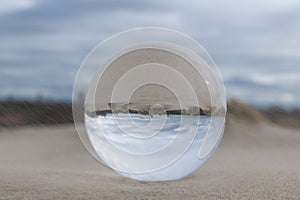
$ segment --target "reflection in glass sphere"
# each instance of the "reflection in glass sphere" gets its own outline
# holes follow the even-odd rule
[[[194,41],[181,33],[165,29],[151,28],[144,28],[124,32],[109,39],[95,48],[88,56],[78,72],[74,87],[73,98],[73,105],[74,117],[79,135],[89,152],[101,162],[121,174],[134,179],[149,181],[158,181],[179,179],[188,175],[196,170],[207,160],[219,143],[224,129],[226,110],[226,101],[223,83],[217,69],[205,50]],[[85,91],[84,109],[80,110],[75,97],[78,91]],[[84,116],[85,129],[80,128],[80,119]]]

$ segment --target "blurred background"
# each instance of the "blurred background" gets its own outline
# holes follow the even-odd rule
[[[300,189],[300,133],[300,4],[300,0],[248,0],[244,1],[232,0],[223,1],[193,0],[152,1],[128,0],[0,0],[0,199],[242,199],[299,199]],[[219,68],[224,80],[228,101],[228,109],[224,136],[219,147],[209,160],[201,169],[185,179],[171,182],[142,183],[121,177],[94,160],[83,146],[73,125],[72,112],[72,89],[77,70],[90,51],[100,42],[112,35],[128,29],[146,26],[153,26],[174,29],[189,35],[205,47]]]
[[[219,68],[224,80],[228,99],[237,99],[263,112],[265,116],[271,116],[271,120],[276,121],[276,115],[293,117],[294,124],[299,122],[300,92],[300,22],[300,2],[296,0],[242,1],[233,0],[227,1],[163,1],[155,0],[149,1],[127,0],[122,1],[72,0],[49,1],[45,0],[1,0],[0,6],[0,122],[2,126],[45,123],[65,123],[72,122],[71,107],[72,88],[76,73],[81,63],[95,45],[112,35],[125,30],[138,27],[151,26],[168,28],[180,31],[192,37],[205,47]],[[237,106],[237,100],[234,100],[232,104]],[[47,115],[47,120],[40,117]]]

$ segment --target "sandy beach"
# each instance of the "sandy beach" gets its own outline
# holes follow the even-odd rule
[[[255,124],[230,117],[222,142],[215,153],[202,168],[190,176],[178,181],[160,182],[142,182],[129,179],[121,176],[103,166],[91,157],[81,144],[73,125],[45,127],[27,127],[0,131],[0,199],[300,199],[300,135],[299,130],[283,128],[267,122],[263,122]]]

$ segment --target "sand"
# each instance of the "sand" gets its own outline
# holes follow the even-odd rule
[[[101,165],[90,156],[80,142],[73,126],[41,127],[30,127],[0,131],[0,199],[300,199],[300,135],[299,130],[288,129],[264,122],[256,125],[235,119],[230,119],[227,128],[220,146],[215,153],[202,168],[190,176],[178,181],[160,182],[142,182],[129,179],[121,176]]]

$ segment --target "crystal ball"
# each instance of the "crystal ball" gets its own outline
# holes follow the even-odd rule
[[[116,172],[130,178],[145,181],[160,181],[180,179],[192,173],[202,166],[212,154],[218,145],[223,135],[226,111],[226,98],[223,82],[220,74],[212,59],[203,47],[186,35],[172,30],[159,28],[141,28],[127,31],[113,36],[96,46],[86,58],[78,71],[74,85],[73,98],[73,109],[75,124],[80,137],[87,150],[99,161]]]

